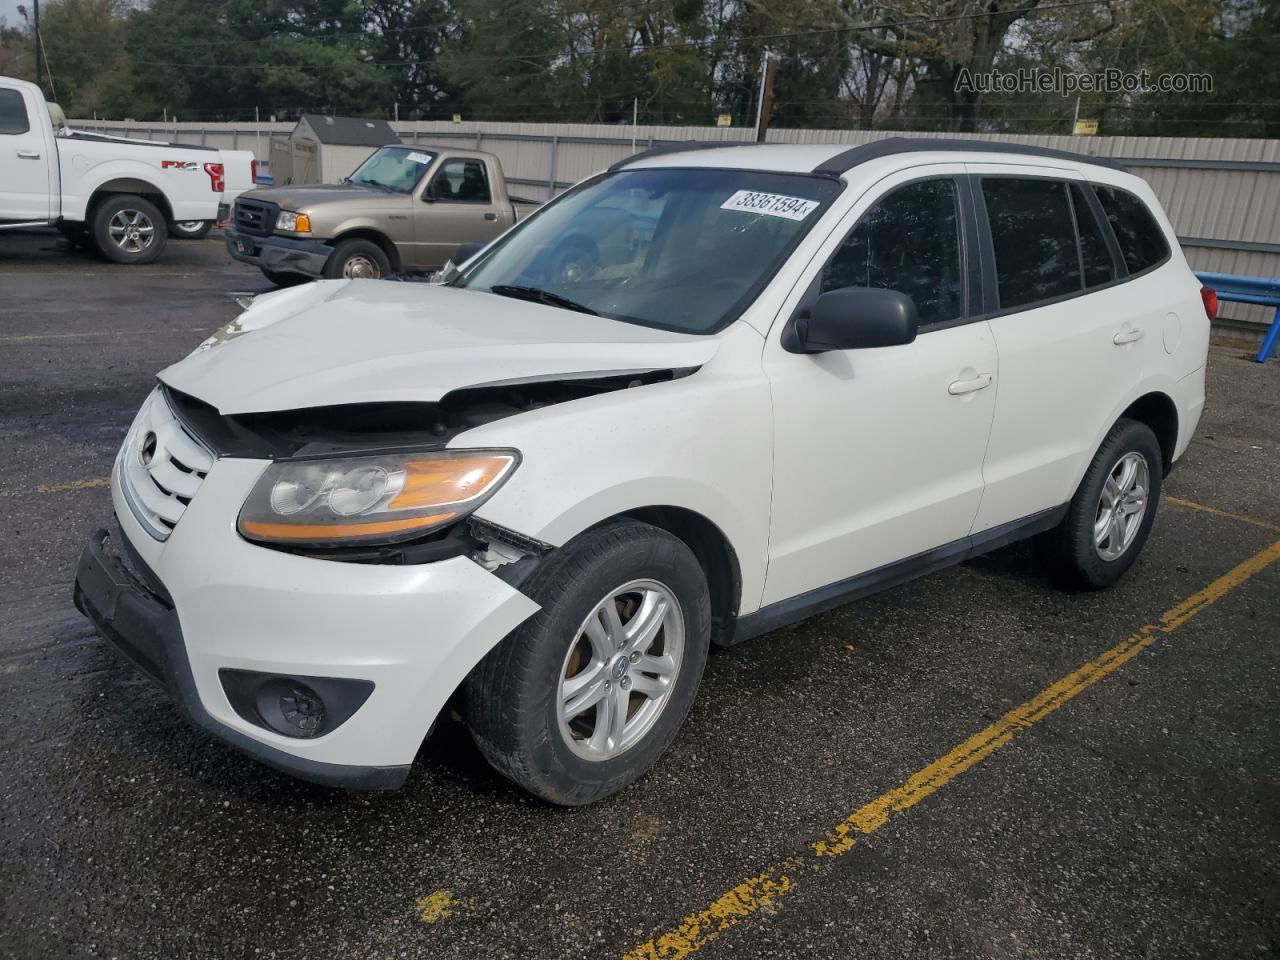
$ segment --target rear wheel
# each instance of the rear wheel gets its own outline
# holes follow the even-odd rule
[[[313,278],[302,274],[287,272],[279,272],[262,269],[264,275],[269,281],[277,286],[284,287],[288,287],[297,285],[308,282]]]
[[[705,576],[694,555],[682,541],[650,525],[628,520],[593,529],[551,555],[523,589],[542,609],[498,645],[469,676],[466,688],[467,719],[481,752],[499,772],[542,799],[565,806],[585,805],[618,791],[648,770],[671,742],[689,712],[705,665],[710,638],[710,598]]]
[[[381,247],[369,240],[351,239],[338,243],[325,265],[324,274],[325,278],[355,278],[378,279],[391,273],[390,261]]]
[[[213,221],[178,221],[170,224],[171,231],[175,239],[200,239],[208,235],[213,224]]]
[[[95,245],[104,257],[114,262],[124,264],[139,264],[152,262],[158,258],[166,246],[168,234],[166,220],[154,204],[139,195],[117,194],[106,197],[97,205],[92,218],[91,234]]]
[[[1154,521],[1164,472],[1161,448],[1152,430],[1143,423],[1126,419],[1118,421],[1104,440],[1070,504],[1068,514],[1059,526],[1037,537],[1036,548],[1050,569],[1064,581],[1087,590],[1111,586],[1132,566],[1143,547]]]

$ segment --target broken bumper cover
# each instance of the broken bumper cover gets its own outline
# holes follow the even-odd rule
[[[322,276],[325,265],[333,249],[322,241],[301,239],[278,236],[254,236],[231,229],[224,234],[228,253],[233,259],[256,266],[269,272],[291,272],[316,277]]]
[[[114,483],[113,494],[122,543],[114,545],[100,532],[86,547],[76,576],[75,603],[108,641],[168,691],[182,713],[195,725],[278,770],[322,784],[365,789],[392,789],[402,784],[419,747],[445,703],[476,662],[538,606],[465,556],[410,567],[346,563],[298,556],[250,544],[236,534],[234,520],[244,493],[265,467],[264,461],[217,460],[167,541],[157,542],[140,527]],[[223,679],[238,673],[362,682],[372,689],[367,698],[333,729],[311,737],[287,736],[236,710]]]

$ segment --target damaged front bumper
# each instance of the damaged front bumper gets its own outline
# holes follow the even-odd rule
[[[167,541],[156,541],[137,523],[116,482],[112,484],[121,544],[99,533],[85,549],[77,575],[74,600],[103,636],[167,690],[190,722],[263,762],[298,777],[325,784],[370,789],[391,789],[401,784],[422,741],[450,696],[474,665],[508,633],[539,608],[533,601],[467,556],[407,566],[339,562],[294,555],[251,544],[238,536],[234,521],[245,495],[267,464],[263,461],[218,459]],[[247,701],[235,684],[246,675],[328,691],[359,687],[364,697],[339,721],[310,736],[289,736],[275,730]]]
[[[225,235],[227,251],[233,259],[256,266],[268,272],[296,273],[320,278],[333,249],[323,241],[274,236],[254,236],[229,229]]]

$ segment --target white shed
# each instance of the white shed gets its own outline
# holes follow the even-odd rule
[[[303,114],[287,138],[274,138],[271,145],[271,168],[274,182],[278,185],[340,182],[342,178],[349,175],[379,146],[401,142],[391,126],[383,120]]]

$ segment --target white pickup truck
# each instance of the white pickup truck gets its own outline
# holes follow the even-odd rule
[[[223,197],[225,170],[223,157],[215,148],[123,139],[73,131],[56,122],[39,86],[12,78],[0,77],[0,230],[39,226],[56,226],[72,239],[87,241],[113,262],[132,264],[152,262],[164,251],[172,222],[215,220]]]

